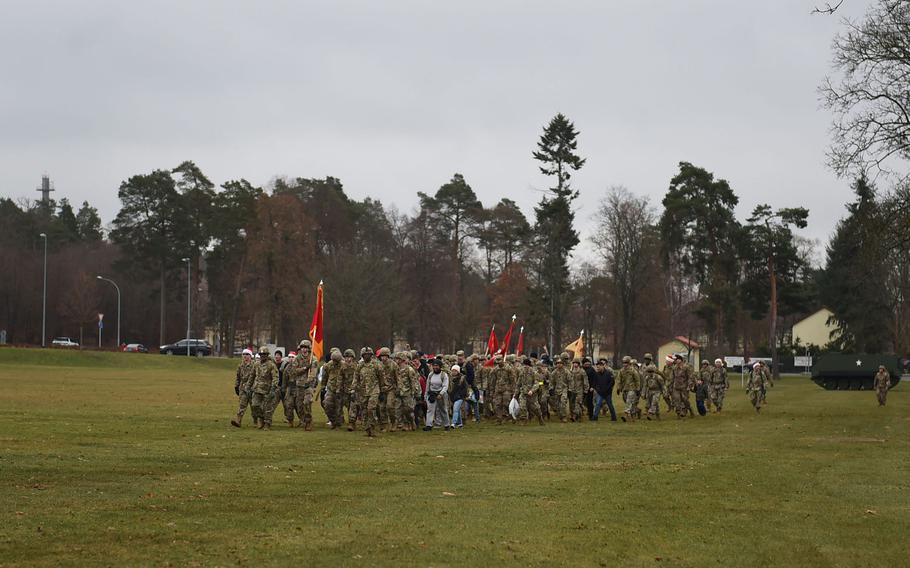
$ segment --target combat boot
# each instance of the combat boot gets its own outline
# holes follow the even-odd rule
[[[264,422],[264,424],[261,429],[265,431],[266,431],[270,430],[271,424],[270,422]]]
[[[350,422],[349,423],[347,429],[349,432],[353,432],[355,430],[355,426],[354,423]]]
[[[306,421],[304,427],[305,431],[312,431],[312,422],[310,421]]]
[[[373,431],[373,427],[370,427],[366,429],[366,433],[367,437],[375,437],[375,435]]]
[[[292,428],[294,427],[294,421],[292,418],[291,420],[287,420],[288,425],[291,429]]]
[[[231,420],[231,425],[235,427],[240,428],[241,426],[243,414],[237,414],[235,418]]]
[[[257,428],[261,430],[262,429],[264,428],[265,423],[264,421],[260,419],[258,422],[258,424]]]

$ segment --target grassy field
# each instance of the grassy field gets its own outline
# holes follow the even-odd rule
[[[521,427],[470,424],[460,432],[382,434],[377,440],[320,426],[312,433],[279,425],[270,432],[228,426],[235,407],[231,361],[146,355],[2,349],[0,353],[0,507],[0,566],[100,565],[128,566],[333,565],[446,565],[757,566],[899,566],[908,561],[910,526],[910,400],[906,383],[891,391],[888,406],[879,410],[870,392],[828,392],[801,378],[784,378],[769,394],[770,405],[757,417],[736,380],[724,415],[681,421],[567,424]]]

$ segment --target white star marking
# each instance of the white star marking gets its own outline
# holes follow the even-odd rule
[[[862,365],[862,361],[861,360],[857,360],[856,362],[856,366],[860,366]]]

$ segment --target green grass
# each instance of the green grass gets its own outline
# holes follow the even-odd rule
[[[895,566],[905,563],[910,526],[908,386],[901,384],[890,395],[888,408],[878,409],[870,392],[825,391],[803,378],[783,379],[769,394],[770,405],[757,417],[736,383],[724,415],[683,421],[565,424],[524,427],[469,424],[464,431],[386,434],[372,441],[361,434],[325,430],[322,414],[313,433],[278,426],[271,432],[231,428],[227,422],[235,410],[231,362],[128,354],[66,353],[39,351],[40,361],[24,350],[0,349],[0,519],[0,566],[100,565],[422,565],[563,565],[702,566],[706,565]]]

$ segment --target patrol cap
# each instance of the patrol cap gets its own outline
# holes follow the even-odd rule
[[[387,347],[381,347],[379,351],[379,356],[389,356],[390,354],[390,349]]]
[[[259,353],[261,355],[269,355],[269,351],[268,347],[264,346],[262,346],[261,348],[260,346]]]
[[[516,357],[515,354],[508,354],[506,358],[510,363],[516,361]]]
[[[364,346],[361,350],[360,354],[363,355],[368,354],[372,356],[373,352],[373,350],[368,346]]]
[[[709,361],[707,360],[702,360],[701,362],[701,366],[704,366],[709,365]]]
[[[311,343],[309,340],[305,339],[300,341],[298,345],[298,349],[304,349],[302,348],[311,349]]]
[[[346,357],[351,356],[349,357],[354,357],[355,355],[354,351],[351,349],[346,349],[344,352],[344,356]]]
[[[632,360],[630,356],[625,356],[621,359],[624,364],[629,363],[631,363]]]
[[[341,361],[342,359],[342,354],[339,350],[335,350],[331,352],[331,359],[334,361]]]
[[[651,353],[645,353],[643,359],[646,360],[652,360],[653,358],[653,357]]]
[[[466,353],[462,350],[457,350],[455,354],[457,356],[464,356],[465,354]]]

